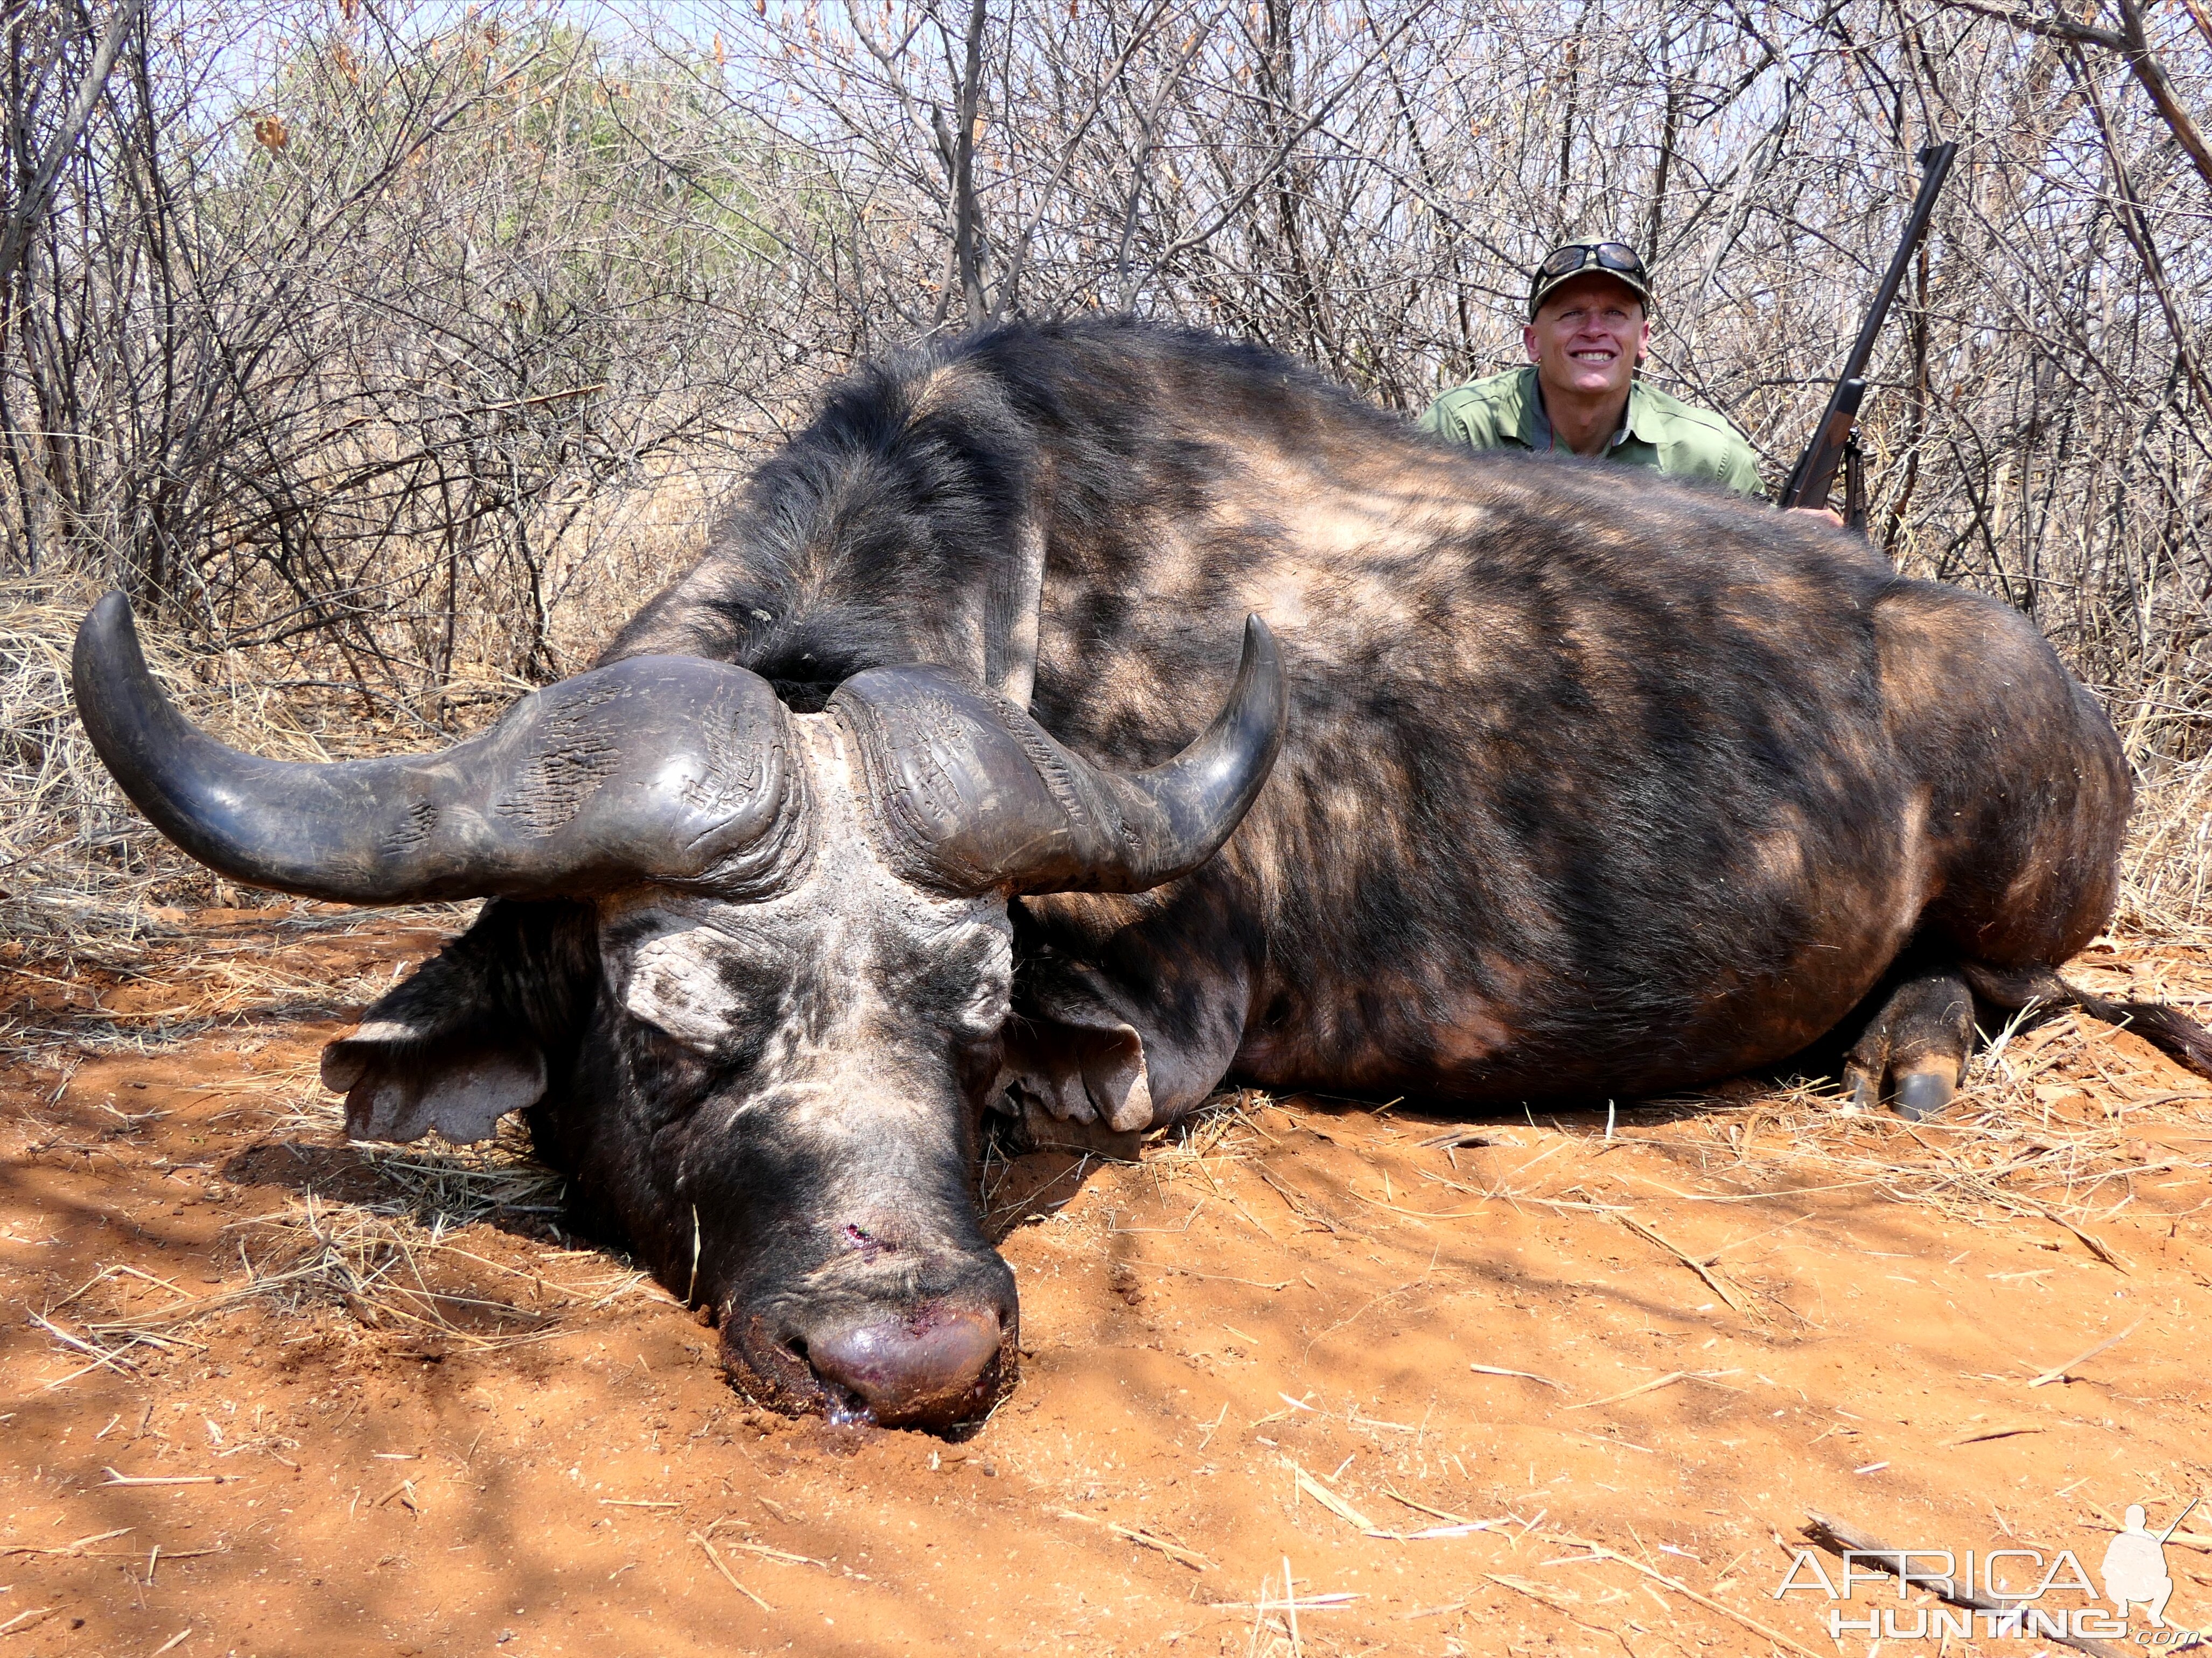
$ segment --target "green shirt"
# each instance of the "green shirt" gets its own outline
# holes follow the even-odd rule
[[[1741,495],[1763,499],[1765,494],[1752,448],[1734,427],[1717,415],[1692,407],[1638,380],[1632,382],[1626,420],[1604,452],[1607,459],[1655,469],[1664,475],[1717,480]],[[1553,450],[1553,433],[1539,393],[1535,366],[1528,364],[1441,392],[1419,419],[1419,428],[1478,449],[1518,447],[1540,453]]]

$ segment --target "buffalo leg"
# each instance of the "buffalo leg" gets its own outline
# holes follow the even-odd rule
[[[1953,969],[1917,973],[1899,981],[1846,1056],[1844,1077],[1851,1108],[1869,1110],[1880,1105],[1886,1080],[1893,1084],[1896,1109],[1901,1116],[1917,1121],[1942,1110],[1950,1101],[1962,1076],[1973,1029],[1973,998],[1964,978]]]

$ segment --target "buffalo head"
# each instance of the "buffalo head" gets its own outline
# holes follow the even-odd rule
[[[1227,706],[1180,756],[1149,772],[1117,775],[1073,755],[1016,707],[931,666],[877,668],[848,678],[820,715],[793,715],[750,671],[692,657],[641,657],[615,662],[523,698],[485,734],[434,756],[314,765],[274,762],[228,749],[195,729],[146,672],[125,601],[108,595],[81,629],[74,676],[82,716],[110,771],[154,823],[198,859],[235,880],[330,901],[374,904],[487,896],[537,918],[501,962],[444,957],[372,1009],[359,1031],[325,1052],[325,1080],[348,1093],[348,1129],[362,1138],[482,1137],[504,1111],[531,1106],[539,1144],[673,1288],[718,1313],[732,1375],[759,1398],[884,1422],[945,1425],[987,1408],[1015,1337],[1012,1278],[982,1234],[970,1176],[977,1122],[1002,1087],[1014,963],[1010,899],[1022,893],[1142,890],[1185,875],[1215,853],[1258,794],[1282,739],[1285,700],[1273,638],[1254,616]]]

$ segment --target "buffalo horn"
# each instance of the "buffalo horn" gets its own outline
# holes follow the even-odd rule
[[[844,682],[830,703],[854,732],[887,850],[909,878],[956,892],[1145,891],[1200,866],[1228,839],[1263,786],[1285,736],[1286,702],[1279,653],[1269,629],[1255,615],[1247,619],[1241,661],[1226,703],[1209,727],[1175,758],[1149,771],[1124,774],[1105,771],[1069,751],[1006,699],[975,690],[939,668],[871,669]]]
[[[767,683],[745,670],[687,657],[639,656],[585,673],[522,698],[483,734],[434,755],[319,764],[275,761],[228,748],[195,728],[167,698],[146,667],[127,599],[111,592],[87,615],[76,643],[73,678],[80,714],[97,751],[125,793],[163,833],[201,862],[238,882],[345,903],[393,903],[472,896],[580,895],[642,880],[662,880],[739,895],[768,890],[787,869],[802,832],[803,785],[794,780],[787,718]]]

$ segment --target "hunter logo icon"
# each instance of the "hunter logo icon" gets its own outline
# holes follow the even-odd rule
[[[2164,1560],[2164,1546],[2197,1503],[2195,1498],[2162,1533],[2154,1533],[2148,1528],[2144,1507],[2131,1503],[2125,1511],[2124,1529],[2109,1543],[2101,1566],[2106,1594],[2124,1620],[2130,1617],[2132,1606],[2143,1605],[2155,1627],[2166,1628],[2163,1611],[2174,1587]]]
[[[2149,1655],[2166,1655],[2212,1645],[2206,1634],[2167,1622],[2165,1614],[2174,1586],[2166,1567],[2164,1548],[2202,1498],[2191,1500],[2162,1531],[2149,1528],[2142,1503],[2127,1507],[2124,1527],[2107,1546],[2101,1564],[2105,1606],[2084,1564],[2074,1550],[2010,1546],[1979,1551],[1881,1546],[1815,1514],[1807,1532],[1841,1561],[1841,1572],[1832,1577],[1820,1550],[1800,1548],[1773,1594],[1778,1600],[1803,1594],[1824,1598],[1821,1623],[1832,1640],[1859,1634],[1880,1642],[1966,1640],[1977,1636],[1990,1643],[2057,1640],[2094,1653],[2118,1650],[2098,1643],[2130,1637],[2132,1609],[2143,1608],[2150,1623],[2132,1637]],[[1940,1605],[1906,1605],[1913,1588],[1929,1592]]]

